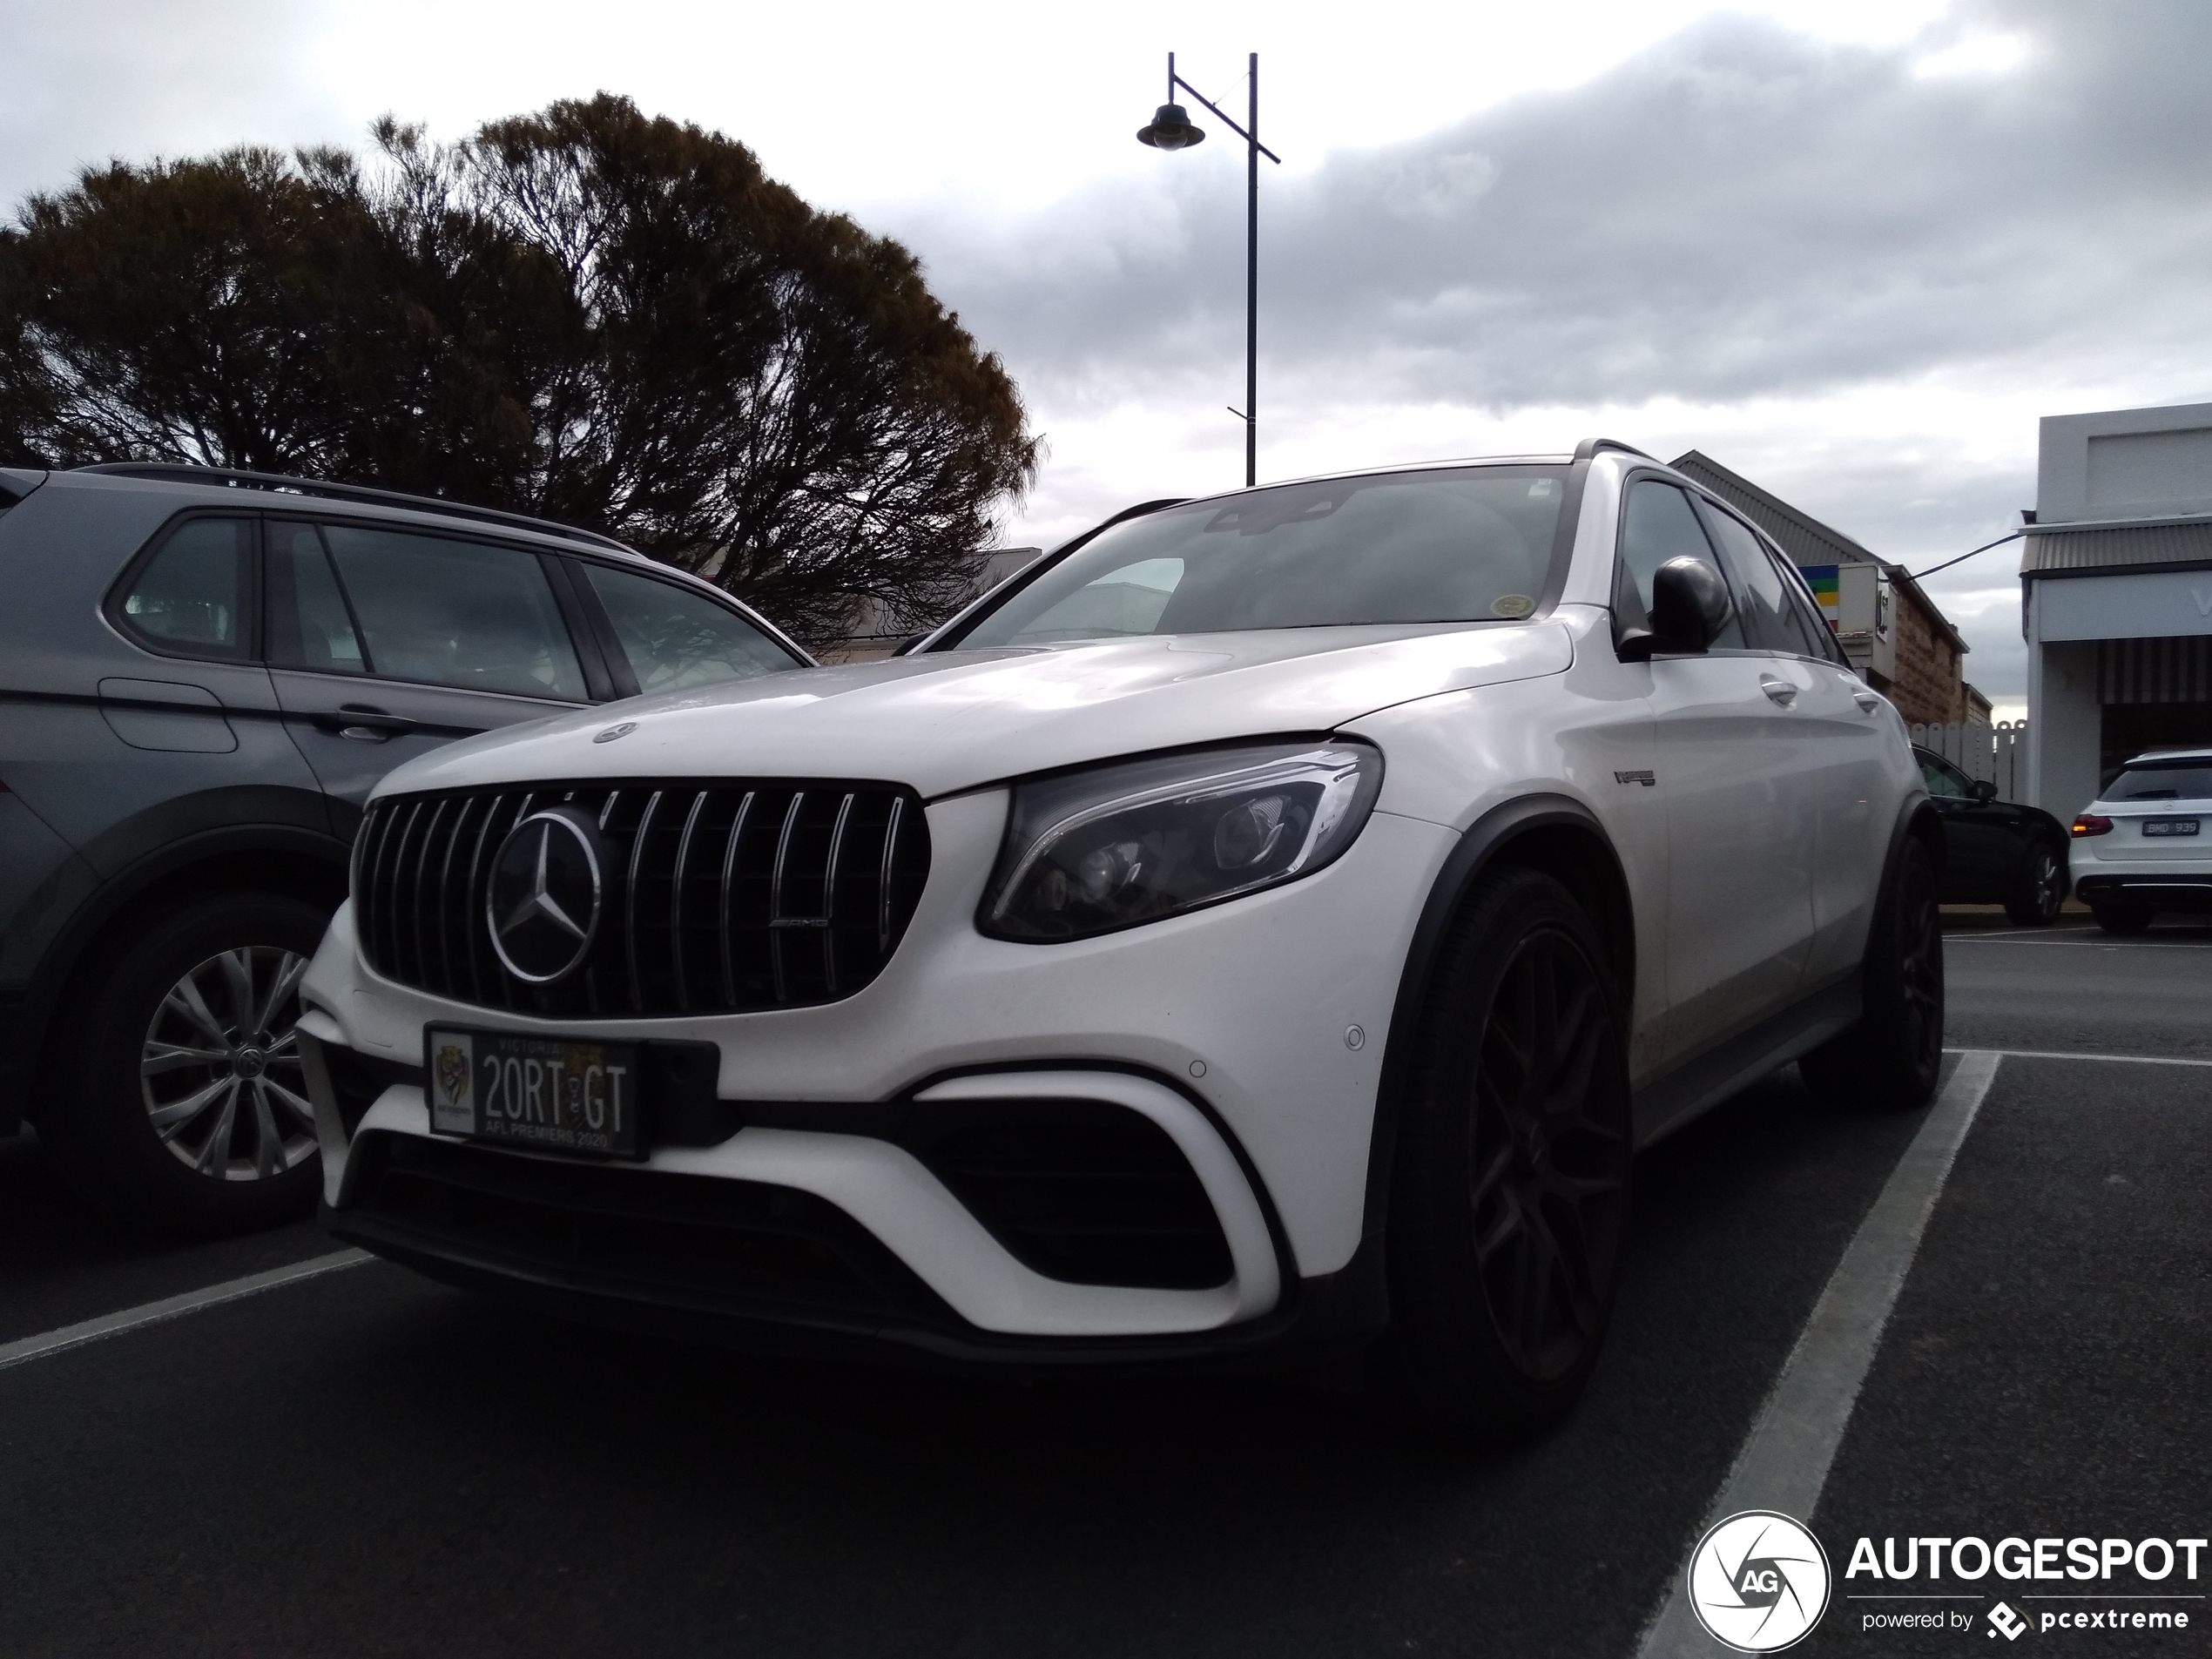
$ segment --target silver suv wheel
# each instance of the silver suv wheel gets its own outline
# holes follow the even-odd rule
[[[306,956],[274,947],[256,946],[222,952],[202,961],[176,982],[163,998],[145,1035],[139,1065],[141,1097],[152,1125],[172,1155],[205,1177],[225,1181],[252,1182],[280,1175],[314,1155],[317,1146],[298,1048],[298,984],[308,964]]]

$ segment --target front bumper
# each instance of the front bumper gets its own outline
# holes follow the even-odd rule
[[[722,1058],[718,1091],[745,1124],[716,1145],[657,1146],[642,1167],[590,1166],[501,1149],[481,1168],[550,1187],[557,1196],[511,1194],[515,1217],[626,1214],[651,1186],[673,1204],[723,1196],[732,1214],[702,1222],[717,1238],[756,1234],[744,1206],[786,1193],[813,1220],[785,1219],[853,1282],[875,1284],[876,1300],[677,1273],[618,1272],[557,1244],[522,1248],[372,1207],[354,1149],[461,1148],[431,1131],[419,1087],[395,1081],[351,1124],[321,1086],[327,1220],[334,1232],[445,1278],[508,1290],[586,1317],[694,1330],[756,1346],[886,1340],[908,1354],[985,1361],[1175,1363],[1332,1346],[1375,1329],[1382,1316],[1375,1251],[1361,1250],[1370,1138],[1388,1022],[1414,918],[1455,837],[1441,826],[1378,812],[1343,859],[1308,879],[1205,911],[1095,940],[1041,947],[985,940],[970,922],[1004,824],[1005,796],[992,792],[940,802],[927,809],[936,862],[906,941],[880,978],[858,995],[828,1006],[680,1019],[563,1022],[558,1029],[581,1036],[714,1042]],[[1234,1264],[1226,1283],[1204,1289],[1069,1282],[1027,1266],[913,1153],[871,1126],[887,1108],[989,1098],[1102,1101],[1144,1117],[1171,1138],[1204,1189]],[[428,996],[369,973],[342,910],[303,984],[310,1036],[386,1064],[417,1065],[428,1022],[545,1031],[544,1022]],[[602,1225],[604,1244],[631,1223]]]

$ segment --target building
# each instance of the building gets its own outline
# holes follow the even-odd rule
[[[2143,749],[2212,743],[2212,403],[2045,417],[2040,422],[2037,499],[2022,555],[2023,624],[2028,649],[2029,798],[2064,819],[2087,804],[2119,763]]]
[[[1945,725],[1987,719],[1990,704],[1962,680],[1962,659],[1969,646],[1903,566],[1885,562],[1861,545],[1694,449],[1670,463],[1679,471],[1709,489],[1766,531],[1805,576],[1854,668],[1871,686],[1891,698],[1908,724]]]

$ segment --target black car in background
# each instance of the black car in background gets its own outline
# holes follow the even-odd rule
[[[1932,799],[1946,826],[1947,853],[1940,899],[1946,904],[2003,904],[2010,920],[2020,926],[2047,926],[2056,921],[2067,893],[2068,831],[2054,817],[2033,806],[1998,801],[1995,784],[1974,779],[1932,751],[1916,745],[1914,751]]]

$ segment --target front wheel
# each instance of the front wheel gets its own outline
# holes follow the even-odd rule
[[[118,1217],[202,1234],[239,1232],[308,1213],[319,1184],[317,1143],[297,1044],[298,986],[327,920],[322,909],[287,895],[235,892],[189,903],[156,919],[110,954],[66,1040],[69,1062],[57,1069],[64,1089],[40,1114],[41,1138],[51,1136],[79,1191]]]
[[[1507,869],[1483,880],[1440,948],[1409,1075],[1393,1169],[1388,1241],[1393,1316],[1387,1370],[1421,1421],[1462,1440],[1522,1439],[1563,1414],[1580,1393],[1596,1360],[1612,1307],[1628,1208],[1632,1150],[1622,1024],[1602,945],[1588,919],[1561,883],[1534,871]]]
[[[1945,1007],[1945,986],[1938,885],[1933,857],[1917,839],[1907,837],[1871,927],[1862,971],[1863,1015],[1858,1022],[1800,1059],[1800,1072],[1815,1096],[1833,1105],[1908,1110],[1925,1103],[1934,1092],[1941,1062]]]
[[[2067,876],[2056,853],[2047,844],[2039,842],[2030,851],[2027,870],[2018,891],[2006,904],[2006,917],[2016,926],[2053,926],[2060,914],[2067,891]]]

